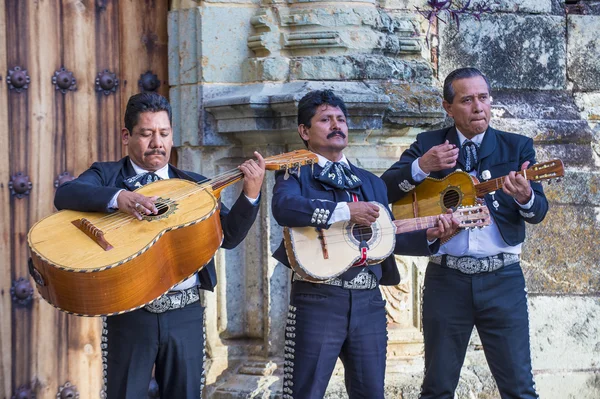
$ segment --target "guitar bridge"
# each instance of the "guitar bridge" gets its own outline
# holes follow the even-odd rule
[[[104,237],[104,233],[90,222],[89,220],[83,218],[70,222],[83,232],[101,247],[106,251],[114,248],[110,243],[108,243]]]

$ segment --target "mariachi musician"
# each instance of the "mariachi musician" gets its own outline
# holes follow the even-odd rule
[[[154,365],[161,398],[198,398],[204,384],[204,310],[199,301],[199,289],[213,290],[217,281],[212,259],[201,271],[173,287],[169,292],[141,309],[119,315],[107,317],[104,323],[102,342],[102,358],[104,363],[105,393],[107,398],[137,399],[146,397]],[[157,214],[156,197],[147,197],[132,191],[139,187],[160,179],[179,178],[196,182],[206,180],[203,176],[189,171],[182,171],[168,164],[173,141],[171,125],[172,117],[171,107],[167,100],[158,94],[150,92],[133,95],[129,100],[124,118],[125,126],[121,131],[122,142],[128,149],[129,155],[117,162],[97,162],[76,179],[60,186],[56,191],[55,204],[58,209],[68,209],[87,212],[113,212],[118,210],[141,219],[143,215]],[[224,238],[222,247],[229,249],[236,247],[245,237],[257,215],[260,192],[266,164],[260,154],[254,153],[259,161],[248,160],[238,167],[245,175],[243,192],[230,210],[221,204],[220,217]]]
[[[443,106],[456,125],[449,128],[419,134],[415,142],[401,156],[400,160],[381,176],[388,188],[389,202],[395,202],[407,194],[428,176],[441,179],[459,168],[482,180],[506,176],[502,188],[484,197],[493,218],[494,224],[481,230],[462,231],[442,246],[436,255],[430,259],[424,282],[422,316],[425,350],[425,373],[420,399],[453,398],[473,326],[477,327],[490,368],[502,397],[528,399],[537,398],[531,367],[527,300],[525,282],[520,266],[521,246],[525,238],[525,222],[534,224],[542,221],[549,207],[540,183],[530,182],[516,172],[536,162],[532,139],[519,135],[489,128],[491,102],[490,85],[488,79],[476,68],[463,68],[451,72],[445,80],[443,90]]]
[[[338,356],[345,366],[346,388],[350,398],[383,399],[387,340],[385,302],[377,286],[399,284],[400,276],[393,254],[378,265],[353,267],[339,276],[321,283],[310,283],[294,273],[286,328],[283,399],[323,398]],[[367,201],[377,201],[385,204],[387,200],[385,184],[376,176],[349,163],[342,152],[348,143],[347,111],[344,102],[330,90],[308,92],[298,104],[298,131],[307,148],[318,155],[318,165],[303,167],[291,173],[277,173],[272,201],[273,216],[280,225],[291,227],[311,227],[327,229],[333,222],[348,221],[369,227],[379,216],[379,207]],[[395,252],[410,255],[429,255],[439,247],[437,238],[451,234],[459,225],[451,215],[443,215],[435,228],[397,235]],[[274,258],[290,266],[283,243],[274,254]]]

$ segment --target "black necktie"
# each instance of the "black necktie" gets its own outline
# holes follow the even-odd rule
[[[467,173],[471,172],[477,168],[479,162],[478,153],[478,146],[473,142],[467,139],[462,145],[460,152],[461,159]]]
[[[136,189],[145,185],[162,179],[153,172],[145,172],[147,173],[142,173],[124,180],[124,183],[127,188],[132,191],[136,190]]]
[[[343,163],[327,161],[321,173],[315,176],[315,179],[334,188],[341,189],[354,189],[362,185],[362,181],[352,172],[350,168]]]

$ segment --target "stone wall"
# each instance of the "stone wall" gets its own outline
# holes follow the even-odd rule
[[[541,398],[596,398],[600,396],[600,324],[599,217],[600,49],[600,0],[568,5],[559,0],[499,0],[479,19],[461,14],[459,30],[454,23],[432,25],[427,42],[428,24],[415,8],[427,9],[426,0],[319,1],[315,0],[229,0],[205,1],[173,0],[169,20],[169,83],[180,166],[211,177],[235,167],[255,150],[269,156],[303,147],[296,133],[296,103],[308,90],[328,87],[342,95],[349,108],[351,133],[347,156],[358,165],[379,174],[392,164],[419,132],[449,124],[441,107],[440,82],[451,69],[473,65],[486,73],[493,84],[493,126],[534,138],[539,160],[562,158],[567,174],[561,183],[545,187],[552,208],[543,224],[529,227],[523,260],[529,291],[533,367]],[[273,220],[269,206],[274,177],[268,171],[258,221],[239,249],[217,253],[219,283],[214,293],[205,293],[208,362],[207,398],[281,397],[282,357],[290,272],[269,256],[281,240],[281,229]],[[386,389],[390,398],[417,398],[423,369],[419,300],[426,259],[402,257],[398,260],[403,279],[399,286],[382,288],[388,302],[389,338]],[[456,393],[459,398],[499,398],[475,332]],[[343,371],[340,364],[328,388],[327,398],[344,398]],[[223,203],[230,205],[240,192],[237,186],[223,191]]]

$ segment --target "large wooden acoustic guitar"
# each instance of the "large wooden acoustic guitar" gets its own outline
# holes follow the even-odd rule
[[[502,188],[506,176],[493,179],[480,183],[478,179],[463,171],[456,171],[451,173],[443,179],[427,178],[414,189],[392,205],[392,213],[396,219],[403,219],[435,215],[446,212],[447,209],[455,209],[460,206],[471,206],[477,204],[477,198],[483,198],[485,194],[493,192]],[[561,160],[556,159],[551,161],[536,164],[525,170],[517,172],[530,181],[540,181],[559,178],[564,176],[564,167]]]
[[[219,214],[219,197],[223,188],[242,179],[244,175],[236,169],[203,182],[196,183],[180,179],[161,180],[139,188],[136,192],[148,196],[159,196],[156,205],[159,211],[157,215],[144,216],[141,221],[125,213],[87,213],[65,210],[53,214],[35,224],[29,231],[28,241],[32,256],[30,270],[41,296],[51,304],[66,312],[87,316],[118,314],[140,308],[168,291],[172,287],[194,274],[210,261],[221,244],[223,237]],[[301,150],[266,158],[266,169],[281,170],[316,163],[318,159],[316,155],[306,150]]]
[[[425,217],[402,220],[392,220],[388,212],[381,203],[372,202],[379,207],[379,218],[370,226],[362,226],[347,221],[334,223],[327,229],[308,227],[284,227],[284,243],[291,268],[303,279],[314,282],[323,282],[338,276],[363,259],[368,264],[379,263],[391,255],[395,246],[395,234],[430,228],[436,226],[438,222],[438,216]],[[488,209],[484,204],[456,209],[453,215],[460,223],[460,228],[469,228],[482,227],[490,224],[491,220]]]

